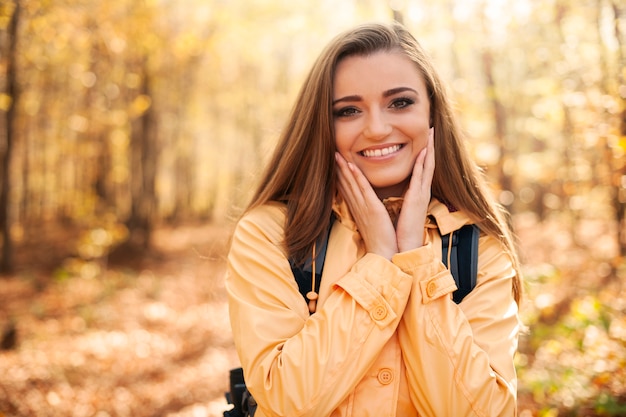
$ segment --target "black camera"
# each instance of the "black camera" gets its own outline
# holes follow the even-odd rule
[[[234,408],[223,413],[224,417],[253,417],[256,410],[256,402],[246,387],[242,368],[235,368],[230,370],[229,385],[230,391],[225,394],[228,404],[232,404]]]

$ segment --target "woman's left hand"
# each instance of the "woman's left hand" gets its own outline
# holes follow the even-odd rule
[[[336,153],[338,188],[349,208],[368,252],[375,253],[389,259],[398,252],[396,235],[392,221],[385,207],[378,197],[367,179],[355,164],[347,162],[339,153]]]
[[[431,188],[435,165],[434,138],[434,128],[430,128],[427,145],[419,154],[416,160],[408,189],[404,196],[404,200],[396,228],[398,251],[403,252],[423,246],[424,240],[424,229],[426,221],[427,212],[431,197]]]

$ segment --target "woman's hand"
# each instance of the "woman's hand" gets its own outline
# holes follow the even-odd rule
[[[395,254],[417,248],[422,246],[424,242],[424,230],[427,212],[431,196],[431,185],[435,167],[434,146],[434,129],[430,128],[427,146],[419,153],[414,166],[409,186],[404,196],[404,200],[395,230],[389,214],[364,175],[355,165],[346,161],[340,154],[336,152],[336,159],[338,167],[338,187],[348,206],[365,244],[367,251],[381,255],[389,259]]]
[[[431,197],[431,186],[435,166],[434,137],[434,128],[431,128],[429,134],[427,145],[419,154],[416,160],[408,190],[405,194],[401,212],[398,221],[396,228],[398,250],[402,252],[417,248],[422,246],[424,242],[424,229],[426,220],[427,212]]]
[[[338,167],[338,187],[352,214],[360,234],[363,239],[367,252],[375,253],[389,259],[398,252],[396,233],[389,214],[364,175],[355,165],[346,161],[340,154],[335,154]]]

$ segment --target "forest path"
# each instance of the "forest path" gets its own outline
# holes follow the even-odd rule
[[[7,330],[13,322],[17,333],[15,344],[0,352],[0,416],[136,416],[220,416],[228,406],[224,397],[228,384],[228,370],[239,364],[232,343],[224,285],[225,257],[231,230],[225,226],[202,224],[171,228],[159,228],[154,235],[154,250],[147,256],[126,252],[96,263],[82,261],[71,257],[79,235],[66,231],[45,232],[32,244],[17,247],[18,270],[13,276],[0,277],[0,329]],[[79,275],[69,274],[69,270],[85,272]],[[90,274],[89,270],[94,269],[100,273]]]

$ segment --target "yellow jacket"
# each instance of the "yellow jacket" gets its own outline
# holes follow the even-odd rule
[[[485,234],[480,235],[477,286],[458,306],[450,298],[457,286],[441,260],[441,235],[457,230],[470,220],[463,212],[450,213],[444,205],[434,199],[430,205],[426,244],[420,248],[395,255],[391,261],[371,253],[365,253],[362,241],[345,204],[334,204],[337,218],[330,233],[316,313],[310,315],[305,301],[298,289],[282,244],[286,208],[277,202],[253,209],[240,220],[235,230],[229,255],[226,285],[233,336],[248,387],[258,404],[256,417],[343,416],[368,417],[409,416],[515,416],[517,383],[513,359],[517,346],[519,326],[517,306],[512,295],[512,280],[515,274],[511,261],[499,241]]]

